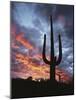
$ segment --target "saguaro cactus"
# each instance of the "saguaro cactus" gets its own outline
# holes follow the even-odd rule
[[[43,59],[45,63],[50,65],[50,78],[51,80],[55,80],[55,66],[59,65],[61,61],[62,57],[62,46],[60,33],[58,37],[59,37],[59,56],[57,58],[54,54],[54,40],[53,33],[53,29],[52,16],[50,16],[51,26],[51,36],[50,34],[51,38],[50,36],[51,47],[50,60],[50,61],[47,60],[45,52],[46,52],[46,33],[44,36],[44,41],[43,48],[43,52],[42,56],[43,54]]]

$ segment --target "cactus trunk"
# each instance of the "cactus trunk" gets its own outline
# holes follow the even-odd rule
[[[54,58],[54,41],[53,30],[52,17],[50,17],[51,23],[51,27],[50,40],[51,44],[50,42],[51,46],[51,53],[49,54],[51,54],[50,58],[51,62],[50,67],[50,79],[54,80],[55,78],[55,71]]]

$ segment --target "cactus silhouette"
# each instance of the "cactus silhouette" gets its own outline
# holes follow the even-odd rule
[[[50,65],[50,80],[55,80],[55,66],[59,65],[62,59],[62,46],[60,33],[58,37],[59,39],[59,56],[57,58],[54,54],[54,40],[53,33],[53,29],[52,16],[50,16],[51,26],[51,33],[50,38],[51,46],[50,50],[51,49],[50,57],[50,61],[47,60],[46,55],[46,34],[44,35],[44,39],[43,50],[42,57],[43,55],[43,60],[45,63]]]
[[[59,78],[59,82],[61,82],[61,75],[59,74],[57,74]]]

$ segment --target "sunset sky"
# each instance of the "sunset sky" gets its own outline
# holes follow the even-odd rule
[[[11,34],[10,32],[11,38],[11,77],[14,78],[21,78],[26,79],[31,76],[34,79],[32,80],[42,78],[45,80],[50,78],[50,66],[46,64],[45,63],[42,58],[42,53],[44,37],[44,34],[46,34],[46,42],[47,40],[46,46],[46,55],[49,60],[50,54],[50,23],[49,16],[52,15],[53,19],[53,28],[54,36],[55,50],[55,54],[57,57],[59,53],[58,42],[58,34],[61,34],[62,46],[62,60],[60,64],[61,65],[56,66],[56,77],[57,81],[58,79],[59,74],[64,82],[69,81],[72,79],[73,75],[73,36],[74,32],[73,25],[73,6],[67,5],[69,6],[63,5],[45,4],[27,3],[15,2],[11,2]]]

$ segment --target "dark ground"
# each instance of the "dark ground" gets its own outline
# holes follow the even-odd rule
[[[69,84],[65,84],[56,82],[57,81],[54,82],[50,80],[46,81],[37,82],[29,80],[17,79],[12,79],[11,82],[11,96],[12,100],[14,98],[26,98],[30,97],[28,98],[33,97],[38,97],[49,96],[53,96],[68,95],[73,95],[74,93],[74,84],[73,83]]]

